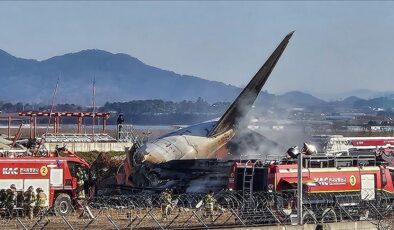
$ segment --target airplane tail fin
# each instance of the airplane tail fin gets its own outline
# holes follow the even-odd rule
[[[264,64],[259,70],[248,84],[239,95],[229,108],[220,119],[215,126],[210,132],[208,136],[215,136],[224,132],[232,128],[240,118],[244,116],[250,109],[275,66],[281,56],[294,32],[294,31],[286,36],[271,55]]]

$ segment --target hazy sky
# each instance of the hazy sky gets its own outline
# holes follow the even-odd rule
[[[0,2],[0,48],[16,56],[41,60],[56,55],[93,48],[129,54],[150,65],[180,73],[198,76],[207,79],[216,80],[239,86],[245,85],[285,35],[292,30],[297,30],[287,49],[268,82],[266,90],[277,93],[293,90],[300,90],[323,93],[334,93],[355,89],[390,90],[394,91],[394,2],[207,2],[77,2]]]

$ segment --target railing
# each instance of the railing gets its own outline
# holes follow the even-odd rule
[[[303,158],[304,162],[303,163],[305,168],[317,168],[340,167],[357,167],[361,165],[359,164],[363,164],[363,166],[376,166],[377,164],[376,156],[374,155],[368,155],[346,156],[341,156],[315,155],[311,155],[309,156],[304,156]]]
[[[20,149],[1,149],[0,152],[0,157],[11,158],[23,157],[27,156],[31,156],[32,154],[32,153],[26,150]]]
[[[86,134],[66,133],[57,133],[55,134],[53,133],[43,134],[43,138],[45,138],[45,142],[49,142],[47,143],[54,142],[66,143],[73,142],[114,142],[117,140],[116,139],[107,134]]]

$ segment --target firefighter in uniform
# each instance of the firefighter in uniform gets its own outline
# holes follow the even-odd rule
[[[10,188],[8,189],[7,190],[6,203],[6,207],[11,211],[14,207],[15,209],[16,205],[17,193],[15,184],[11,184]]]
[[[167,219],[168,215],[169,215],[172,208],[172,191],[168,189],[166,189],[162,192],[161,197],[162,203],[161,207],[162,211],[162,217],[163,219]]]
[[[205,218],[210,217],[211,221],[215,220],[214,219],[213,214],[214,208],[215,202],[216,204],[216,199],[214,198],[214,194],[212,190],[210,190],[206,195],[203,200],[204,208],[204,216]]]
[[[47,196],[44,192],[42,188],[37,188],[36,191],[37,192],[36,199],[36,206],[39,208],[40,212],[45,212],[48,206],[47,205]]]
[[[86,175],[82,167],[80,167],[78,168],[77,177],[77,199],[81,201],[83,201],[85,198],[85,186]]]
[[[35,203],[36,203],[36,194],[35,194],[33,186],[29,186],[28,190],[24,192],[23,197],[24,195],[24,203],[25,207],[28,212],[30,220],[31,219],[33,219]]]

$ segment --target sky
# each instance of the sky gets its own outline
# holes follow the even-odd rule
[[[74,1],[68,2],[0,2],[0,48],[15,56],[32,59],[43,60],[53,56],[88,49],[100,49],[116,53],[127,53],[150,65],[182,74],[193,75],[206,79],[219,81],[238,86],[245,86],[286,34],[291,31],[296,31],[282,57],[264,88],[273,93],[282,93],[295,90],[301,90],[323,96],[332,95],[352,90],[367,89],[378,91],[393,91],[394,55],[394,2],[313,2],[309,1],[295,2],[244,2],[180,1],[158,2],[93,1],[85,2]]]

